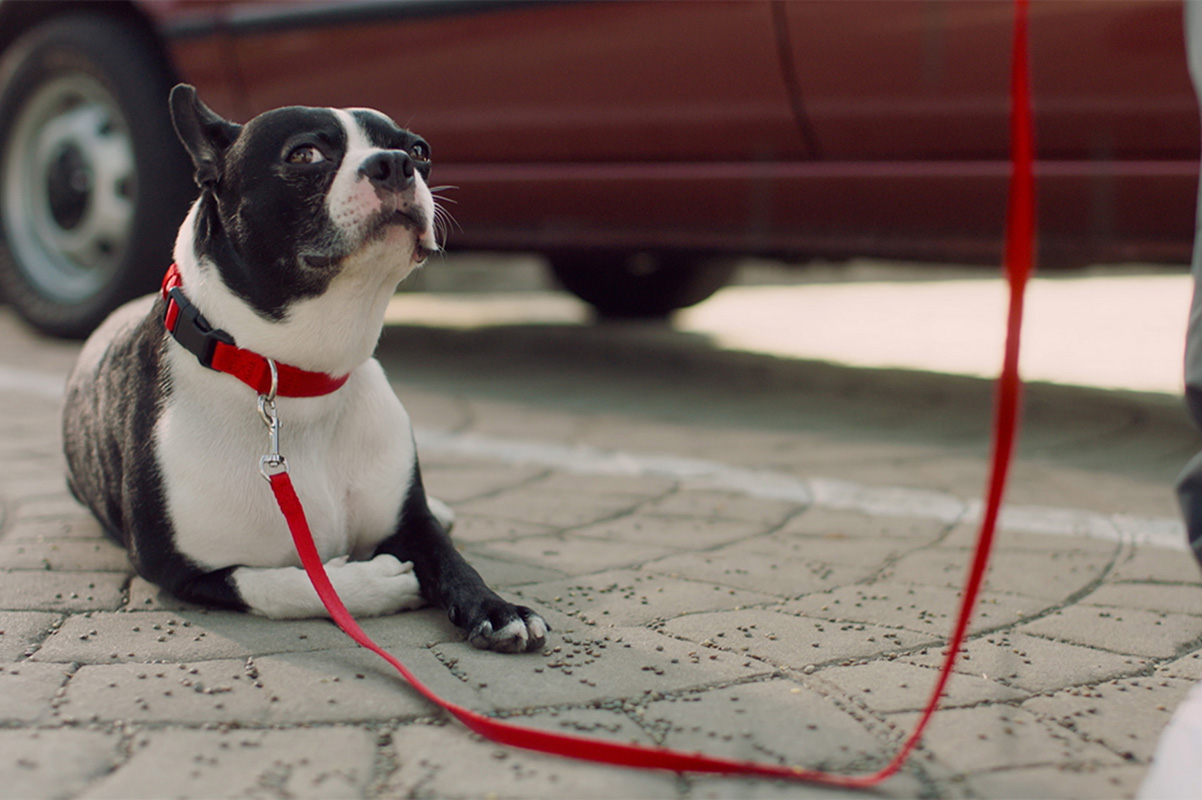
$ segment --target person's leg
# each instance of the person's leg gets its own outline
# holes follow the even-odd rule
[[[1198,211],[1200,223],[1196,225],[1195,242],[1191,269],[1194,280],[1194,292],[1187,333],[1185,355],[1185,396],[1187,408],[1197,426],[1202,429],[1202,234],[1202,183],[1200,183]],[[1202,452],[1186,466],[1179,479],[1177,487],[1178,498],[1194,555],[1202,565]],[[1185,4],[1185,33],[1190,72],[1196,92],[1202,98],[1202,0],[1189,0]]]
[[[1159,740],[1150,768],[1138,792],[1139,800],[1174,800],[1199,797],[1202,786],[1202,684],[1197,684],[1177,710]],[[1194,290],[1186,339],[1185,365],[1186,405],[1195,425],[1202,429],[1202,181],[1200,181],[1198,215],[1191,269],[1194,281]],[[1177,492],[1191,547],[1196,558],[1202,563],[1202,452],[1185,467],[1178,481]],[[1185,4],[1185,33],[1190,72],[1196,94],[1202,98],[1202,0],[1188,0]]]

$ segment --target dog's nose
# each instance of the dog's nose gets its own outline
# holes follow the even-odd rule
[[[367,158],[361,165],[358,171],[360,175],[367,178],[375,186],[398,193],[408,188],[414,183],[415,165],[407,153],[397,150],[389,150],[377,153]]]

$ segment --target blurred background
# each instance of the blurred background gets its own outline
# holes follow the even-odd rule
[[[52,336],[83,337],[119,302],[154,289],[170,259],[172,240],[195,190],[166,112],[166,94],[177,81],[193,82],[205,102],[234,121],[286,104],[377,107],[432,142],[436,193],[455,220],[440,231],[448,252],[413,279],[391,309],[393,322],[455,326],[639,324],[703,339],[708,346],[848,364],[987,376],[997,368],[1004,294],[999,269],[1008,169],[1008,86],[1012,7],[1008,0],[720,0],[647,2],[421,0],[354,2],[38,2],[0,1],[0,296],[29,325]],[[1032,290],[1025,371],[1030,379],[1170,394],[1178,391],[1198,174],[1199,112],[1186,69],[1181,0],[1042,0],[1031,7],[1032,65],[1038,150],[1041,276]]]

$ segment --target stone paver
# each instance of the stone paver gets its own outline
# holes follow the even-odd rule
[[[782,608],[807,616],[831,621],[885,624],[923,633],[942,632],[950,628],[959,611],[960,590],[954,588],[903,584],[889,581],[880,581],[849,586],[813,594],[784,604]],[[970,628],[971,632],[1011,626],[1046,609],[1048,602],[1031,597],[984,592],[980,597]]]
[[[7,570],[0,586],[0,608],[8,610],[48,610],[70,612],[83,612],[95,610],[116,610],[124,602],[122,588],[129,578],[123,573],[95,572],[57,572],[41,570]]]
[[[566,401],[539,405],[471,389],[479,341],[467,334],[450,349],[466,360],[447,389],[415,365],[397,385],[420,429],[426,488],[455,507],[460,549],[502,593],[540,609],[554,628],[543,652],[507,657],[472,649],[440,613],[429,609],[361,622],[368,632],[449,700],[537,728],[857,774],[887,764],[934,688],[975,535],[974,506],[983,474],[984,428],[951,410],[958,401],[986,409],[988,394],[922,395],[949,419],[931,419],[863,379],[826,376],[784,390],[796,409],[776,409],[772,386],[735,362],[698,407],[717,405],[703,423],[670,414],[681,377],[672,357],[652,368],[631,364],[649,411],[618,414],[604,406],[610,395],[581,381],[575,354],[528,378]],[[846,793],[807,784],[609,768],[501,747],[452,722],[324,620],[275,621],[181,604],[131,572],[124,553],[65,492],[54,399],[46,389],[7,388],[0,372],[0,797],[131,798],[153,797],[722,798],[846,797]],[[1036,402],[1025,425],[1032,439],[1012,492],[1026,507],[1010,517],[953,677],[924,742],[900,773],[877,790],[880,797],[1133,797],[1176,702],[1202,677],[1202,579],[1187,553],[1148,545],[1135,534],[1172,528],[1171,495],[1130,466],[1181,455],[1181,441],[1145,420],[1162,413],[1113,401],[1093,430],[1074,411]],[[1,368],[65,370],[79,345],[32,338],[0,311]],[[1036,523],[1069,533],[1112,532],[1110,539],[1039,532]],[[1130,459],[1107,450],[1116,436],[1129,436]],[[610,346],[627,340],[601,326],[596,335]]]
[[[264,627],[259,619],[241,614],[217,611],[120,611],[71,616],[48,637],[33,658],[37,661],[49,661],[90,663],[184,661],[242,658],[269,653],[320,650],[347,645],[345,636],[327,622],[320,620],[283,620]],[[453,633],[444,616],[427,609],[399,618],[364,619],[364,629],[384,646],[403,644],[423,645],[440,640]]]
[[[743,542],[698,553],[675,554],[653,560],[647,559],[646,568],[665,574],[693,580],[711,582],[749,590],[766,592],[783,597],[796,596],[829,589],[847,583],[855,583],[867,579],[875,570],[875,565],[865,566],[841,564],[806,558],[789,558],[779,554],[761,552],[764,544],[757,542]]]
[[[923,647],[939,641],[939,634],[921,634],[902,629],[861,623],[833,623],[790,614],[769,612],[759,609],[736,610],[686,615],[670,621],[662,627],[667,633],[694,641],[707,648],[746,654],[771,661],[781,666],[790,665],[798,668],[850,659],[872,658]]]
[[[1071,764],[1062,766],[1021,767],[977,774],[969,777],[964,783],[979,797],[1033,797],[1061,800],[1077,800],[1081,798],[1130,797],[1136,795],[1146,768],[1137,765],[1102,766],[1092,765],[1083,766]]]
[[[1202,612],[1202,588],[1195,585],[1166,585],[1123,583],[1112,583],[1101,586],[1083,601],[1090,605],[1107,606],[1118,608],[1132,608],[1156,612],[1166,612],[1196,615]]]
[[[1103,744],[1128,759],[1146,761],[1151,758],[1159,735],[1176,705],[1184,698],[1193,682],[1177,679],[1155,677],[1122,679],[1034,698],[1023,704],[1023,708],[1045,717],[1056,718],[1063,727]]]
[[[644,717],[653,727],[662,731],[665,745],[689,751],[702,751],[743,760],[762,760],[786,766],[806,766],[831,770],[863,770],[882,767],[882,738],[887,738],[888,730],[883,725],[878,733],[865,728],[863,716],[854,709],[842,708],[829,697],[788,680],[775,679],[752,684],[735,686],[660,700],[649,704]]]
[[[0,673],[0,720],[13,721],[24,723],[35,723],[43,721],[50,716],[53,700],[59,693],[72,671],[70,667],[62,664],[44,664],[23,663],[7,665]]]
[[[1194,680],[1202,680],[1202,648],[1188,654],[1177,660],[1163,664],[1158,668],[1157,673],[1166,677],[1184,678]]]
[[[501,798],[584,798],[602,800],[617,797],[662,798],[669,800],[678,796],[677,781],[671,774],[609,768],[507,749],[485,741],[456,727],[415,725],[402,728],[393,734],[389,753],[396,768],[383,788],[382,797],[446,798],[452,800],[490,796]],[[593,727],[592,733],[605,732],[606,725]]]
[[[561,633],[543,656],[518,658],[498,671],[494,656],[461,642],[448,642],[433,649],[439,659],[462,683],[449,694],[450,700],[476,709],[516,709],[541,706],[592,705],[611,699],[638,699],[710,685],[760,677],[773,671],[771,664],[744,654],[721,652],[640,628],[616,628],[605,632],[593,631],[591,626],[573,626],[567,618],[558,624],[555,615],[548,620]]]
[[[644,570],[615,570],[595,573],[582,578],[572,578],[522,587],[523,596],[570,611],[578,611],[577,617],[590,623],[622,626],[647,624],[663,618],[664,610],[686,608],[696,612],[720,610],[736,606],[747,606],[773,602],[776,598],[768,594],[730,587],[722,584],[688,580]]]
[[[1025,709],[1006,704],[995,704],[963,709],[949,709],[941,713],[928,729],[924,746],[934,762],[955,774],[970,775],[1020,767],[1062,765],[1066,767],[1115,766],[1124,763],[1124,757],[1101,744],[1088,740],[1050,720]],[[897,723],[902,726],[911,721],[913,714],[898,716]]]
[[[6,569],[21,570],[54,570],[65,571],[92,570],[125,573],[129,572],[129,560],[124,550],[106,538],[89,539],[80,538],[63,540],[48,539],[38,542],[15,542],[11,544],[0,544],[0,562]]]
[[[373,779],[378,738],[369,731],[343,727],[313,730],[160,730],[144,732],[133,737],[129,759],[117,771],[89,787],[81,797],[109,800],[124,800],[133,798],[246,796],[250,797],[343,798],[361,797]],[[163,769],[165,764],[175,765],[174,769]]]
[[[1156,658],[1170,658],[1196,647],[1202,636],[1202,616],[1146,611],[1139,609],[1117,609],[1112,606],[1073,605],[1056,611],[1047,617],[1018,627],[1017,631],[1047,637],[1117,653],[1123,653]]]
[[[1090,685],[1118,677],[1146,671],[1155,664],[1155,660],[1112,653],[1102,650],[1009,631],[995,633],[971,640],[963,649],[957,663],[957,671],[967,675],[975,675],[1034,693],[1049,692],[1060,688]],[[935,668],[945,660],[944,651],[909,655],[904,660]]]
[[[923,667],[890,661],[877,660],[848,667],[834,667],[822,671],[816,678],[823,685],[829,684],[865,707],[881,713],[922,710],[933,691],[938,675],[938,667]],[[1014,703],[1029,698],[1029,692],[1003,684],[983,673],[977,674],[961,671],[944,692],[941,706],[947,708],[993,703]]]
[[[79,797],[95,781],[110,773],[123,759],[123,736],[118,732],[59,727],[30,729],[0,729],[0,795],[11,798]]]
[[[0,663],[14,662],[36,650],[38,646],[63,619],[60,614],[43,612],[0,612]]]
[[[999,549],[992,561],[985,586],[987,590],[1023,595],[1054,601],[1064,599],[1084,590],[1096,582],[1112,559],[1112,554],[1074,550],[1061,550],[1050,553],[1015,551]],[[884,572],[883,576],[900,583],[957,588],[962,585],[970,555],[968,551],[955,548],[930,548],[909,554]]]

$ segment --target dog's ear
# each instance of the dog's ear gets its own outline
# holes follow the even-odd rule
[[[179,138],[191,156],[196,169],[195,179],[200,188],[208,188],[216,184],[221,178],[225,150],[237,139],[241,129],[240,125],[226,120],[211,110],[200,100],[194,87],[187,84],[179,84],[173,88],[170,97],[170,107],[173,124]]]

